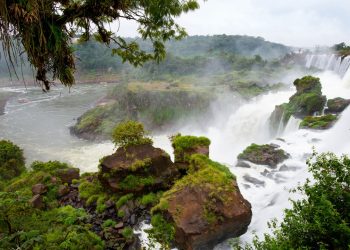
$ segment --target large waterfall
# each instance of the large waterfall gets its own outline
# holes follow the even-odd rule
[[[308,68],[315,68],[323,70],[333,71],[339,75],[340,77],[344,77],[348,70],[349,70],[350,64],[350,56],[343,57],[333,54],[310,54],[306,56],[306,65],[304,65]]]

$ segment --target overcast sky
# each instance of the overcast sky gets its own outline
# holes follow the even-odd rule
[[[317,45],[332,45],[344,41],[350,43],[350,0],[209,0],[204,2],[200,0],[201,9],[182,16],[178,19],[178,23],[185,27],[187,31],[191,35],[204,35],[223,34],[232,35],[236,34],[243,35],[259,36],[263,37],[267,40],[293,46],[302,46],[311,47]],[[136,25],[129,22],[123,22],[120,27],[120,34],[124,36],[136,36]]]

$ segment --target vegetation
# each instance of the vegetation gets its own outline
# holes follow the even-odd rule
[[[326,129],[332,126],[337,119],[337,116],[332,114],[327,114],[329,115],[319,116],[308,116],[304,118],[300,124],[300,128],[320,129]]]
[[[25,160],[23,154],[23,150],[21,149],[16,145],[9,141],[4,140],[0,140],[0,182],[2,181],[6,181],[18,176],[26,170],[25,167]]]
[[[78,34],[80,42],[88,41],[92,36],[95,40],[112,47],[112,53],[120,56],[123,61],[128,61],[132,64],[137,66],[150,59],[161,60],[165,54],[164,42],[172,38],[181,39],[187,34],[173,19],[184,12],[197,9],[199,5],[195,0],[166,2],[157,0],[144,2],[132,1],[112,1],[106,0],[100,1],[67,1],[17,0],[13,0],[1,5],[0,10],[1,29],[0,38],[4,44],[6,58],[13,65],[13,58],[23,50],[27,52],[28,60],[37,70],[36,78],[44,84],[46,90],[51,86],[46,74],[52,73],[53,79],[58,78],[63,84],[71,86],[74,82],[73,74],[75,66],[71,41]],[[149,51],[142,50],[135,41],[128,42],[107,28],[110,23],[121,19],[132,20],[136,21],[139,25],[138,31],[143,39],[148,39],[152,44],[153,50]],[[16,36],[19,40],[12,40]]]
[[[306,76],[300,79],[296,79],[294,82],[297,91],[294,95],[289,98],[289,102],[276,106],[276,107],[270,118],[271,130],[272,134],[277,132],[281,120],[285,126],[292,115],[298,118],[303,118],[306,116],[311,116],[315,113],[321,113],[325,107],[326,101],[326,97],[322,95],[320,79],[312,76]]]
[[[154,214],[151,220],[152,228],[147,230],[147,232],[149,235],[150,241],[151,243],[149,247],[153,248],[155,244],[155,242],[157,242],[161,244],[163,249],[171,249],[171,244],[175,237],[175,228],[173,224],[169,222],[160,214]]]
[[[314,180],[307,180],[306,183],[298,188],[306,197],[298,201],[292,201],[293,208],[285,210],[285,217],[279,225],[275,220],[270,224],[273,234],[271,235],[266,234],[263,240],[255,239],[253,245],[245,247],[248,249],[348,249],[350,242],[350,229],[349,225],[350,219],[350,195],[349,191],[350,183],[350,160],[346,155],[338,159],[334,154],[328,153],[314,156],[314,158],[308,161],[309,170],[313,175]]]
[[[147,132],[144,129],[144,128],[143,124],[135,121],[126,121],[121,123],[120,123],[114,128],[112,138],[113,136],[113,141],[117,147],[125,147],[133,145],[151,144],[153,143],[151,139],[147,137],[146,136]]]
[[[209,148],[210,143],[211,143],[209,139],[205,137],[187,136],[183,136],[180,134],[178,134],[171,137],[172,145],[174,152],[175,158],[175,162],[189,162],[191,155],[193,154],[197,147],[204,147]]]
[[[331,48],[341,56],[345,56],[343,57],[350,55],[350,46],[346,44],[344,42],[337,44],[336,44]]]

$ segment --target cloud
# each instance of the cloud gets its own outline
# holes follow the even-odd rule
[[[185,27],[190,35],[210,35],[217,34],[261,36],[268,40],[294,46],[310,47],[318,45],[330,45],[344,41],[350,44],[350,34],[348,30],[350,26],[350,5],[347,0],[242,0],[209,0],[201,3],[201,8],[195,12],[191,12],[178,18],[178,22]],[[120,34],[127,36],[135,36],[136,32],[137,24],[128,22],[121,23]]]

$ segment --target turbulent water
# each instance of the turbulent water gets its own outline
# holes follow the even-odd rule
[[[317,152],[333,151],[338,154],[350,152],[350,109],[345,110],[334,127],[326,131],[317,132],[308,130],[298,130],[299,120],[291,119],[284,130],[279,131],[279,138],[270,138],[268,127],[268,119],[275,106],[286,101],[295,91],[291,84],[290,90],[271,93],[258,97],[238,107],[232,107],[232,111],[225,121],[214,122],[204,135],[211,139],[211,158],[227,164],[236,176],[243,196],[251,202],[253,211],[252,222],[247,233],[239,238],[244,242],[250,242],[254,231],[259,235],[268,232],[267,223],[272,218],[282,219],[284,208],[291,207],[288,199],[292,197],[289,190],[301,183],[309,176],[305,162],[312,152],[314,146]],[[28,161],[39,160],[60,160],[68,162],[78,167],[83,171],[96,171],[98,160],[103,156],[113,152],[113,146],[110,142],[102,143],[93,143],[77,139],[70,135],[68,128],[75,122],[75,118],[91,107],[107,91],[106,87],[93,85],[87,85],[74,87],[69,94],[66,89],[57,88],[45,95],[38,88],[0,88],[0,92],[18,92],[16,96],[11,99],[6,107],[6,114],[0,117],[0,137],[12,140],[23,148]],[[289,170],[279,171],[280,165],[276,170],[254,165],[249,169],[235,167],[237,155],[248,145],[252,143],[271,143],[278,144],[292,156],[284,162]],[[350,72],[342,78],[333,72],[327,71],[319,75],[323,86],[323,93],[329,98],[337,97],[350,98]],[[166,135],[155,138],[155,146],[163,148],[171,154],[171,145]],[[243,180],[245,174],[263,181],[264,185],[257,186]],[[203,135],[204,132],[182,129],[183,134]],[[228,249],[228,242],[216,247],[220,249]]]

